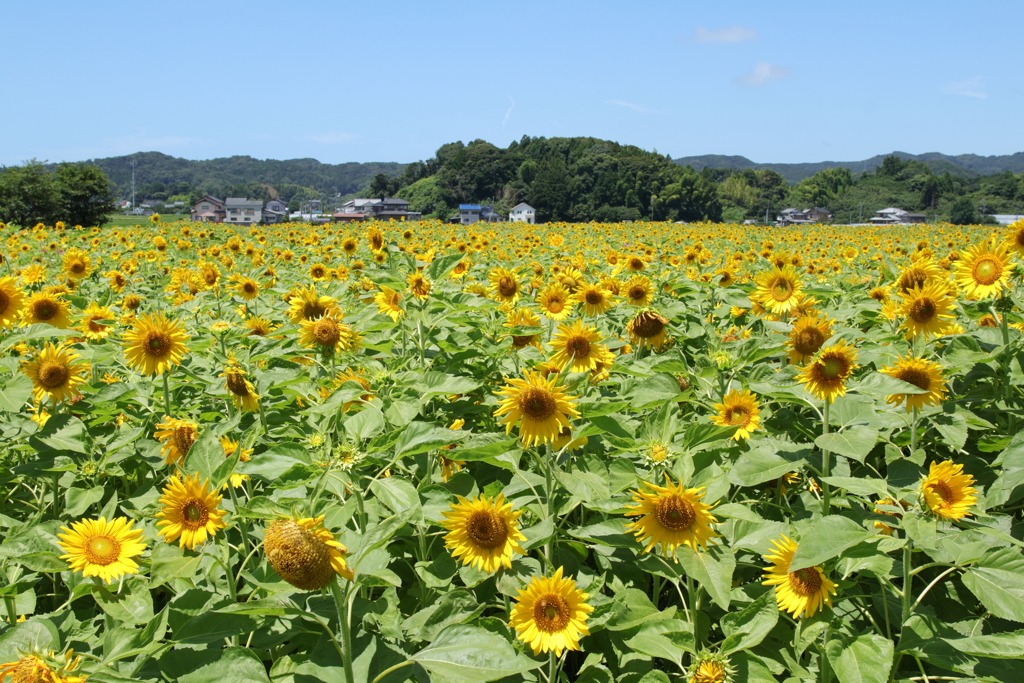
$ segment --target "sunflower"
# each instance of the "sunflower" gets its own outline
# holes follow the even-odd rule
[[[627,329],[630,342],[640,348],[647,346],[656,351],[663,349],[666,344],[668,319],[652,310],[639,312],[628,324]]]
[[[68,675],[77,668],[81,660],[81,656],[75,657],[73,649],[68,649],[65,654],[63,662],[55,659],[53,650],[46,655],[28,653],[21,656],[17,661],[0,664],[0,683],[10,677],[12,683],[84,683],[87,677]]]
[[[401,294],[392,288],[382,285],[380,291],[374,295],[374,301],[378,308],[378,312],[390,316],[395,323],[406,314],[399,304],[402,298]]]
[[[352,329],[340,321],[339,311],[336,309],[314,320],[302,320],[299,342],[305,347],[318,349],[329,355],[337,351],[350,350],[354,334]]]
[[[22,371],[33,381],[33,398],[40,403],[49,398],[55,405],[71,399],[79,394],[77,387],[86,381],[85,375],[89,369],[89,363],[74,363],[80,356],[69,349],[47,342],[43,349],[37,352],[30,360],[22,361]]]
[[[761,273],[756,278],[756,296],[759,303],[767,310],[776,315],[785,315],[790,313],[801,298],[802,290],[802,283],[796,271],[792,265],[786,265],[780,268],[777,264],[769,271]]]
[[[629,304],[638,307],[646,307],[653,301],[654,287],[651,281],[648,277],[640,275],[635,275],[628,280],[624,286],[624,294],[627,299]]]
[[[91,341],[100,341],[106,338],[111,332],[111,326],[102,324],[97,321],[102,320],[111,320],[115,319],[115,313],[108,307],[99,305],[99,304],[91,301],[83,313],[83,317],[79,323],[79,327],[86,338]]]
[[[903,325],[907,330],[908,337],[913,338],[920,336],[941,336],[949,321],[954,319],[953,311],[956,301],[947,291],[943,285],[937,282],[932,282],[924,286],[911,289],[905,293],[899,311],[905,318]]]
[[[18,318],[20,317],[25,300],[24,292],[17,285],[17,281],[12,277],[4,277],[0,279],[0,328],[4,328],[13,327]]]
[[[274,323],[265,317],[253,315],[249,315],[241,326],[249,331],[247,336],[269,336],[277,327]]]
[[[589,316],[596,316],[605,313],[612,305],[611,292],[599,283],[582,285],[573,296],[573,300],[581,305],[585,314]]]
[[[900,294],[905,294],[916,288],[920,288],[942,279],[942,272],[931,258],[922,257],[917,259],[902,272],[896,282],[896,287]]]
[[[153,436],[161,442],[161,454],[165,459],[166,465],[181,465],[190,449],[198,436],[198,424],[192,421],[180,420],[165,416],[162,422],[157,424],[157,430]]]
[[[649,552],[660,542],[662,553],[676,561],[675,552],[680,545],[686,545],[696,552],[699,547],[705,550],[714,537],[721,536],[710,526],[719,522],[710,512],[711,507],[702,502],[704,488],[684,489],[681,481],[676,485],[665,472],[666,486],[661,486],[648,482],[643,482],[653,492],[647,493],[641,489],[632,491],[632,498],[636,505],[625,505],[631,511],[624,514],[628,517],[641,517],[637,521],[627,524],[626,529],[635,535],[639,543],[647,543],[644,552]]]
[[[59,296],[46,291],[40,291],[29,296],[22,310],[22,320],[27,325],[42,323],[51,325],[59,329],[68,329],[71,325],[68,304],[64,299]]]
[[[1009,276],[1015,265],[1010,259],[1008,246],[1004,243],[998,243],[993,240],[975,245],[962,254],[956,265],[955,281],[971,299],[982,299],[1001,295],[1003,289],[1010,287]]]
[[[646,268],[646,264],[644,260],[637,256],[632,256],[627,258],[625,266],[627,270],[635,272],[641,271]]]
[[[371,251],[378,252],[384,249],[385,243],[385,239],[381,230],[375,226],[371,226],[368,231],[367,238]]]
[[[573,303],[570,294],[560,282],[556,282],[544,287],[539,293],[536,299],[537,303],[541,306],[542,312],[548,319],[559,321],[569,316],[572,311]]]
[[[91,261],[88,253],[76,248],[70,248],[63,254],[63,267],[65,272],[69,278],[76,280],[85,279],[92,271]]]
[[[734,390],[725,395],[722,404],[714,404],[714,408],[720,412],[710,419],[714,424],[724,427],[736,426],[738,428],[732,438],[738,440],[749,438],[750,432],[761,429],[758,403],[754,394],[749,391],[741,392]]]
[[[502,266],[491,271],[488,276],[491,287],[493,299],[500,303],[514,303],[518,300],[521,293],[521,286],[518,279],[518,273],[513,269],[509,269]]]
[[[226,457],[232,456],[239,447],[239,442],[232,439],[225,435],[218,438]],[[243,474],[231,473],[229,481],[230,485],[234,488],[240,488],[244,482],[251,478],[248,474]],[[250,461],[254,449],[243,449],[239,455],[239,461],[246,462]],[[223,488],[227,487],[226,483]]]
[[[1024,219],[1020,219],[1008,225],[1008,230],[1005,236],[1005,242],[1007,247],[1019,257],[1024,257]]]
[[[190,349],[184,343],[190,339],[184,332],[180,322],[169,319],[162,313],[158,314],[145,314],[134,320],[132,329],[124,335],[125,356],[128,364],[143,375],[159,375],[170,371],[173,366],[180,363],[185,353]]]
[[[531,311],[526,309],[515,309],[507,313],[507,320],[503,327],[511,328],[526,327],[537,328],[541,327],[541,319]],[[524,348],[527,346],[533,346],[539,350],[541,349],[540,340],[540,334],[524,335],[519,335],[511,334],[512,347],[517,350]]]
[[[225,378],[226,388],[232,401],[239,410],[249,412],[259,411],[259,397],[250,381],[246,377],[246,372],[234,358],[230,356],[223,372],[220,376]]]
[[[846,388],[845,383],[856,367],[857,351],[843,339],[822,349],[816,359],[803,368],[797,376],[798,380],[812,395],[831,404],[837,397],[845,395]]]
[[[432,284],[431,281],[420,273],[414,272],[409,275],[406,280],[408,287],[408,292],[418,299],[423,300],[428,299]]]
[[[260,284],[255,280],[248,277],[237,277],[236,280],[235,290],[236,294],[246,301],[250,301],[258,297],[260,293]]]
[[[276,520],[269,525],[264,535],[264,549],[269,564],[285,581],[299,589],[310,591],[326,587],[336,574],[352,581],[353,573],[347,566],[344,556],[348,549],[335,540],[333,534],[322,525],[325,516],[315,518],[290,519]]]
[[[323,295],[318,295],[315,284],[306,288],[299,288],[290,293],[289,302],[290,306],[287,314],[293,323],[300,323],[304,320],[313,320],[319,318],[332,311],[341,312],[337,304],[337,299]]]
[[[324,263],[315,263],[308,270],[308,274],[313,281],[325,281],[331,279],[330,271]]]
[[[941,463],[931,462],[928,476],[922,481],[921,490],[924,503],[939,519],[956,520],[971,515],[968,509],[978,501],[974,494],[978,491],[972,486],[974,479],[972,475],[963,474],[963,465],[945,461]]]
[[[598,362],[610,363],[614,362],[614,357],[605,346],[599,343],[603,339],[594,326],[585,326],[580,320],[575,323],[560,325],[558,331],[550,343],[556,352],[549,362],[563,369],[567,369],[571,372],[588,372],[593,370]]]
[[[793,557],[798,547],[797,543],[783,535],[780,540],[772,540],[775,551],[763,557],[774,565],[765,572],[763,585],[774,585],[777,601],[780,611],[786,611],[797,617],[811,618],[826,605],[831,608],[831,595],[836,595],[836,584],[827,577],[819,566],[803,568],[794,572],[789,571]]]
[[[445,537],[445,547],[451,551],[454,558],[483,572],[494,573],[502,567],[511,568],[512,553],[527,554],[519,543],[526,540],[519,530],[518,519],[522,511],[512,511],[512,503],[506,503],[501,493],[493,500],[481,494],[473,501],[457,495],[458,504],[451,504],[451,510],[442,513],[447,520],[440,524],[450,532]]]
[[[697,662],[691,671],[688,683],[727,683],[735,672],[726,656],[719,654],[711,654],[705,651],[698,655]]]
[[[71,523],[71,529],[60,527],[65,533],[57,535],[62,540],[58,543],[66,554],[60,558],[68,561],[71,571],[81,571],[84,577],[97,576],[108,584],[125,574],[138,573],[138,565],[131,558],[141,555],[145,548],[142,529],[131,529],[133,521],[119,516],[108,523],[103,516],[98,520],[86,519]]]
[[[34,263],[29,265],[20,271],[19,276],[22,284],[27,285],[31,285],[41,283],[46,279],[45,268],[42,264]]]
[[[920,409],[926,405],[937,406],[942,402],[945,392],[945,384],[943,378],[943,366],[933,361],[926,360],[921,357],[900,357],[895,365],[880,369],[882,373],[911,384],[928,392],[921,394],[898,394],[890,395],[886,398],[886,402],[898,407],[906,401],[906,411],[910,412],[914,408]]]
[[[573,403],[576,397],[567,397],[562,388],[556,386],[557,375],[547,380],[537,371],[527,371],[524,379],[510,379],[507,386],[497,393],[501,396],[499,408],[495,412],[496,417],[505,416],[498,424],[504,424],[508,434],[516,423],[520,423],[520,437],[524,447],[554,441],[563,427],[569,427],[569,419],[580,416]]]
[[[228,525],[222,520],[226,512],[218,509],[222,499],[221,495],[209,491],[209,480],[200,480],[200,474],[181,477],[171,475],[169,484],[163,488],[159,503],[162,507],[161,512],[157,514],[159,533],[168,544],[178,539],[180,548],[192,550],[214,536],[219,529],[225,529]]]
[[[529,645],[535,654],[553,651],[559,658],[564,650],[580,650],[579,638],[590,634],[586,624],[589,613],[594,610],[585,600],[590,596],[578,589],[574,580],[563,577],[563,567],[559,566],[552,577],[535,576],[525,589],[520,589],[510,616],[510,626],[516,630],[518,638]]]
[[[832,327],[833,321],[822,315],[800,317],[794,322],[787,341],[790,350],[788,354],[789,359],[792,364],[801,364],[812,358],[832,335]]]
[[[356,252],[357,248],[357,243],[355,239],[350,237],[344,239],[341,244],[342,250],[347,256],[351,256]]]

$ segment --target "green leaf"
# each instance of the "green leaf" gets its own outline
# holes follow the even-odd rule
[[[935,416],[932,420],[932,424],[942,437],[945,442],[956,452],[962,451],[966,442],[968,433],[967,418],[961,414],[956,414],[948,415],[943,414]]]
[[[30,398],[32,391],[32,380],[26,375],[19,372],[3,387],[3,391],[0,391],[0,412],[20,413],[25,404]]]
[[[27,568],[32,571],[38,572],[49,573],[68,571],[68,565],[66,561],[62,559],[60,555],[54,552],[36,552],[34,553],[20,554],[13,557],[13,561]]]
[[[413,421],[401,433],[395,444],[395,452],[397,456],[407,456],[429,451],[460,441],[461,437],[456,431],[423,422]]]
[[[755,486],[781,477],[789,472],[798,471],[805,462],[805,457],[811,454],[810,445],[789,444],[770,441],[753,448],[740,456],[739,460],[729,473],[730,482],[742,486]]]
[[[1024,558],[1018,550],[1010,548],[996,548],[989,551],[963,575],[962,579],[964,584],[992,614],[998,617],[1018,622],[1024,622]]]
[[[651,656],[669,660],[680,666],[684,653],[695,653],[695,638],[690,624],[678,619],[670,619],[650,622],[641,627],[640,632],[625,641],[625,645],[638,652]]]
[[[411,483],[398,477],[388,477],[381,479],[374,479],[370,484],[370,489],[391,511],[396,513],[407,510],[414,511],[413,516],[419,516],[415,514],[420,510],[420,502],[418,493]]]
[[[686,545],[678,547],[675,554],[686,574],[696,579],[708,592],[717,605],[727,612],[731,599],[732,578],[736,565],[736,561],[732,550],[721,545],[711,546],[705,551],[695,551]]]
[[[885,481],[878,479],[867,477],[860,478],[848,477],[828,477],[821,480],[833,487],[844,489],[850,493],[863,496],[870,496],[872,495],[884,498],[888,496],[888,489]]]
[[[147,579],[138,578],[129,581],[127,587],[119,593],[113,593],[105,586],[98,586],[94,588],[93,595],[102,610],[119,622],[127,624],[147,624],[154,619],[154,607]]]
[[[647,408],[665,401],[674,399],[681,394],[677,380],[671,375],[660,373],[644,379],[636,384],[631,394],[631,404],[634,408],[641,409]]]
[[[215,430],[211,428],[203,429],[199,436],[189,449],[184,462],[184,470],[189,473],[198,472],[201,479],[208,479],[215,490],[222,485],[224,481],[217,482],[214,478],[216,470],[224,463],[226,457]]]
[[[612,631],[625,631],[648,622],[672,619],[677,611],[676,607],[672,606],[663,611],[657,609],[646,594],[641,589],[630,588],[616,593],[611,609],[611,615],[607,623],[607,628]]]
[[[885,374],[879,372],[870,374],[863,380],[850,387],[858,393],[877,398],[885,398],[891,395],[903,394],[910,395],[926,394],[929,390],[920,388],[912,384]]]
[[[511,450],[515,450],[516,438],[508,438],[504,433],[491,433],[480,435],[474,435],[461,446],[447,455],[463,462],[485,460],[502,455]]]
[[[481,386],[481,382],[469,377],[449,375],[445,373],[436,371],[429,371],[424,374],[422,379],[414,385],[421,393],[421,398],[426,399],[438,395],[468,394]]]
[[[936,519],[930,515],[925,515],[918,512],[909,512],[902,518],[901,525],[909,539],[913,541],[917,547],[924,549],[936,549],[937,527]]]
[[[23,652],[38,650],[56,649],[61,641],[59,632],[50,620],[42,617],[33,617],[24,622],[15,624],[12,628],[8,627],[0,636],[0,660],[7,662],[17,661]]]
[[[721,650],[725,655],[741,650],[747,650],[758,646],[778,622],[779,611],[774,591],[768,589],[761,596],[742,611],[729,613],[722,618],[721,625],[723,632],[727,637],[722,643]]]
[[[438,634],[431,645],[409,657],[428,671],[449,683],[480,683],[496,680],[531,670],[540,666],[542,662],[533,660],[518,654],[505,638],[478,627],[458,624],[447,627]]]
[[[436,257],[427,268],[427,277],[434,282],[438,282],[449,275],[458,263],[464,258],[465,254],[459,253],[440,256]]]
[[[403,629],[419,640],[432,641],[443,630],[447,627],[472,620],[481,614],[487,606],[479,604],[473,594],[463,588],[456,588],[443,596],[439,602],[413,615],[402,624]]]
[[[960,651],[973,656],[1001,659],[1024,659],[1024,629],[1015,632],[973,636],[961,639],[942,639]]]
[[[877,443],[879,433],[876,429],[862,425],[854,425],[839,432],[819,435],[814,442],[819,448],[851,458],[863,463],[866,457]]]
[[[88,449],[84,441],[86,433],[85,427],[79,418],[67,414],[59,414],[51,417],[46,423],[42,430],[33,437],[53,449],[69,451],[86,454]]]
[[[250,650],[240,647],[229,648],[206,650],[177,650],[166,653],[159,661],[160,670],[169,680],[173,680],[177,683],[271,683],[263,663],[257,655]]]
[[[790,572],[818,565],[838,555],[846,549],[875,536],[873,532],[868,531],[848,518],[837,515],[830,515],[813,521],[805,525],[797,525],[800,532],[800,541],[790,566]]]
[[[67,506],[65,512],[72,517],[79,517],[92,505],[99,502],[103,499],[105,490],[103,486],[97,486],[86,489],[75,487],[69,487],[65,492],[65,498]]]
[[[346,420],[344,424],[346,435],[353,441],[357,443],[374,437],[383,432],[385,425],[384,417],[380,410],[373,406],[368,406],[362,410]]]
[[[709,423],[703,423],[697,422],[689,425],[684,433],[682,443],[684,450],[690,451],[702,445],[728,439],[734,435],[736,431],[736,427],[724,427]]]
[[[888,681],[894,653],[894,646],[891,640],[875,634],[865,634],[852,639],[840,633],[827,643],[826,650],[827,656],[840,683],[884,683]]]

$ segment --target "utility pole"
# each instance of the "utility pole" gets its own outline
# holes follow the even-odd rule
[[[132,174],[131,186],[132,188],[132,196],[131,207],[133,214],[135,209],[135,173],[136,161],[133,159],[130,163]]]

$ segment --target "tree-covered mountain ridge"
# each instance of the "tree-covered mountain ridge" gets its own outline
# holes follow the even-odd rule
[[[948,155],[936,152],[915,155],[895,150],[891,154],[879,155],[859,161],[833,161],[790,163],[757,163],[743,156],[713,155],[686,156],[674,160],[678,165],[689,166],[700,172],[704,167],[737,170],[772,170],[783,176],[789,184],[795,184],[826,169],[835,168],[847,168],[856,173],[871,171],[881,166],[886,156],[896,156],[902,159],[921,162],[937,174],[949,173],[954,176],[969,177],[994,174],[1009,171],[1015,174],[1024,172],[1024,151],[1006,155],[983,156],[972,154]]]

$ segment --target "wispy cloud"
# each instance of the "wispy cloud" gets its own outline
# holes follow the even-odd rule
[[[754,67],[752,72],[742,75],[736,79],[737,83],[749,86],[758,86],[787,77],[790,72],[789,68],[779,66],[766,62],[758,62]]]
[[[981,99],[986,99],[988,95],[985,85],[985,78],[981,76],[977,76],[967,80],[949,83],[942,87],[942,91],[947,94],[963,96]]]
[[[708,29],[704,27],[697,27],[694,40],[699,43],[736,43],[747,42],[757,40],[758,34],[755,29],[735,25],[719,29]]]
[[[512,103],[510,108],[508,109],[504,118],[501,125],[503,130],[504,130],[506,122],[508,121],[511,113],[515,106],[515,102],[511,95],[509,95],[510,99]]]
[[[620,100],[606,100],[605,103],[628,108],[641,113],[657,113],[657,111],[638,104]]]
[[[359,137],[355,134],[340,132],[330,132],[321,134],[303,136],[297,139],[310,141],[325,144],[342,144],[351,142]]]

